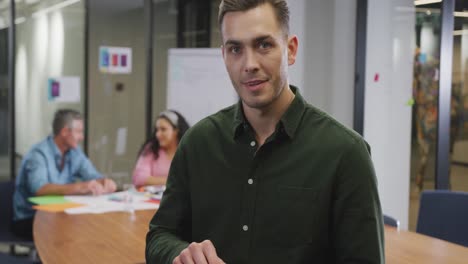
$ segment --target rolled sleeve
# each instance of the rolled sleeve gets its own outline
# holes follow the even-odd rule
[[[81,161],[77,172],[78,176],[81,180],[86,181],[102,178],[102,176],[96,169],[89,159],[83,154],[80,154],[79,159],[80,157]]]

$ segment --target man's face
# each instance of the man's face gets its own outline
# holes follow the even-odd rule
[[[73,119],[71,128],[67,126],[66,126],[62,129],[64,140],[68,148],[76,148],[79,144],[84,138],[84,130],[83,121],[81,120],[74,120]]]
[[[222,25],[223,45],[222,51],[226,67],[232,83],[245,106],[257,109],[264,109],[271,105],[280,94],[287,84],[287,66],[294,64],[297,47],[297,37],[288,38],[277,21],[273,8],[270,4],[263,4],[253,9],[243,12],[229,12],[225,14]]]

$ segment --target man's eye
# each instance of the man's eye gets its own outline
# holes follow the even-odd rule
[[[231,48],[230,46],[230,52],[234,54],[238,54],[240,51],[240,47],[236,46],[232,46]]]
[[[259,45],[260,48],[263,49],[267,49],[271,47],[272,45],[270,43],[266,42],[261,42]]]

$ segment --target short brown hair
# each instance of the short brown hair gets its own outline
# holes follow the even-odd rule
[[[218,21],[221,28],[225,14],[229,12],[246,11],[257,7],[263,4],[270,4],[273,8],[275,12],[277,20],[284,32],[284,33],[289,34],[289,9],[286,0],[222,0],[219,7]]]

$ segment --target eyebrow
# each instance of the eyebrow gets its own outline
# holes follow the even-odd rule
[[[252,43],[258,43],[266,40],[272,38],[272,36],[270,35],[264,35],[257,37],[254,39],[253,39]],[[226,41],[225,46],[230,45],[242,45],[242,42],[238,40],[234,40],[230,39]]]
[[[254,39],[254,43],[258,43],[266,40],[272,38],[270,35],[263,35],[265,36],[261,36]]]
[[[227,40],[225,44],[223,45],[226,46],[230,45],[234,45],[238,46],[236,45],[241,45],[241,42],[240,41],[232,40]]]

